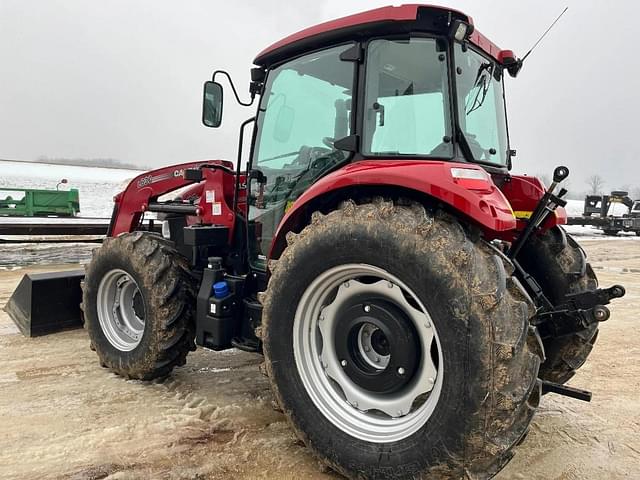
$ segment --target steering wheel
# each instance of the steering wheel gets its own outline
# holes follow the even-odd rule
[[[300,149],[297,157],[292,163],[292,165],[306,167],[310,166],[315,160],[321,157],[325,156],[335,150],[322,147],[313,147],[304,145]]]

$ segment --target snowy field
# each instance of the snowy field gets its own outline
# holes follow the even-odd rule
[[[111,215],[113,206],[112,197],[117,193],[122,190],[129,180],[142,173],[142,171],[94,167],[88,167],[18,162],[0,160],[0,188],[30,188],[55,189],[56,185],[62,178],[66,178],[69,183],[60,186],[61,189],[75,188],[79,190],[80,206],[79,217],[96,217],[107,218]],[[0,198],[10,194],[13,198],[21,198],[9,192],[0,192]]]
[[[86,223],[99,222],[104,223],[111,215],[113,207],[113,196],[124,188],[129,180],[143,172],[135,170],[29,163],[0,160],[0,188],[32,188],[55,189],[57,183],[64,177],[69,183],[60,186],[61,189],[75,188],[79,190],[80,207],[79,218],[75,220],[49,217],[45,222],[52,223],[64,223],[72,221]],[[26,238],[24,243],[0,244],[0,269],[20,268],[28,265],[74,263],[86,263],[90,259],[91,251],[98,245],[94,243],[33,243]],[[44,218],[14,217],[0,217],[0,222],[42,222]],[[9,195],[16,199],[21,198],[21,194],[1,191],[0,198]],[[21,240],[25,237],[16,237]]]

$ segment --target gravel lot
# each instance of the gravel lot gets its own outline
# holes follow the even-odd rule
[[[190,355],[188,363],[163,382],[126,381],[100,368],[83,329],[32,339],[22,337],[6,314],[0,310],[0,479],[167,479],[340,478],[334,473],[322,470],[293,434],[282,414],[273,409],[268,382],[259,372],[260,356],[236,351],[217,353],[201,349]],[[601,334],[589,361],[570,384],[592,390],[595,399],[589,404],[553,395],[545,396],[526,440],[517,449],[515,458],[497,478],[545,479],[640,478],[640,344],[637,333],[640,304],[640,241],[598,240],[582,240],[603,286],[619,282],[627,287],[627,296],[612,306],[612,319],[601,326]],[[0,270],[0,307],[3,306],[25,271],[52,270],[51,265],[14,270]],[[55,268],[78,268],[72,265]]]

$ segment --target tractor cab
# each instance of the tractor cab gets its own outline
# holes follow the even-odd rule
[[[318,180],[348,163],[360,161],[429,161],[479,164],[491,172],[507,172],[511,164],[504,98],[504,73],[510,69],[515,75],[517,62],[511,52],[501,50],[474,29],[471,18],[452,10],[434,7],[409,5],[398,7],[386,7],[303,30],[266,49],[256,57],[251,90],[260,94],[249,173],[248,216],[250,224],[249,247],[251,267],[263,270],[278,226],[288,210],[303,193]],[[222,86],[213,79],[206,87],[203,118],[213,118],[222,112]],[[470,173],[481,178],[482,173]]]

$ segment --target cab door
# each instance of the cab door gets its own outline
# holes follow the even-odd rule
[[[350,153],[335,148],[334,142],[350,135],[352,131],[351,114],[355,67],[355,62],[341,60],[340,55],[354,45],[349,44],[320,51],[300,57],[271,70],[268,74],[258,113],[256,139],[249,175],[248,213],[249,225],[248,234],[249,258],[252,268],[266,271],[266,262],[275,232],[286,211],[305,190],[328,171],[348,160]]]

